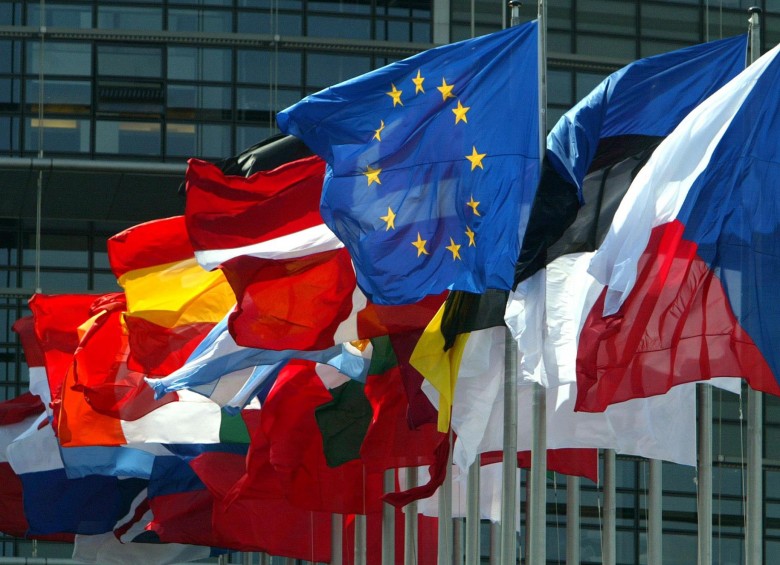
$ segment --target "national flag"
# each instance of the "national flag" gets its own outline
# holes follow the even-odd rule
[[[503,371],[503,358],[496,357],[495,346],[503,347],[505,333],[503,315],[506,303],[506,291],[489,291],[479,295],[457,291],[452,293],[425,330],[410,357],[410,362],[424,377],[437,392],[438,421],[437,426],[439,431],[446,432],[450,425],[452,407],[455,402],[458,379],[494,373],[498,370]],[[478,406],[492,405],[492,396],[497,391],[488,389],[472,390],[473,394],[466,403]],[[452,422],[453,429],[459,436],[467,431],[461,428],[457,413]],[[471,453],[470,460],[475,458]]]
[[[548,386],[574,381],[577,340],[579,335],[581,312],[589,309],[601,289],[586,272],[589,253],[597,249],[609,228],[612,217],[633,177],[655,148],[693,108],[744,68],[746,42],[745,35],[686,48],[637,61],[612,74],[560,119],[548,136],[546,158],[515,273],[515,288],[507,309],[507,322],[521,349],[520,374],[522,380],[536,381]]]
[[[195,159],[190,160],[186,177],[187,197],[186,214],[187,228],[199,262],[207,271],[219,267],[228,279],[238,301],[230,320],[230,330],[239,345],[268,349],[324,349],[338,343],[423,327],[432,316],[441,299],[430,297],[416,305],[388,307],[370,303],[357,286],[351,259],[343,245],[323,222],[319,209],[325,163],[316,156],[309,156],[244,176],[226,175],[215,165]],[[290,151],[289,157],[301,154],[288,144],[272,144],[264,148],[263,155],[274,155],[281,151]],[[266,158],[264,162],[282,161],[283,155],[274,159]]]
[[[24,512],[29,524],[29,533],[33,535],[58,533],[97,534],[112,531],[119,519],[126,515],[133,500],[146,486],[146,481],[142,479],[92,475],[76,479],[68,479],[59,451],[59,447],[51,426],[46,424],[46,416],[41,414],[39,421],[11,443],[7,450],[8,461],[16,474],[20,477],[23,487]]]
[[[453,289],[481,292],[489,288],[510,289],[521,236],[538,178],[537,24],[532,22],[477,38],[438,47],[313,94],[276,115],[280,130],[300,138],[327,163],[321,206],[322,218],[349,250],[356,269],[358,286],[376,304],[406,304]]]
[[[47,378],[45,364],[45,356],[35,332],[34,316],[30,315],[17,319],[12,326],[12,330],[18,335],[29,373],[29,389],[30,393],[40,398],[45,410],[51,415],[51,393]]]
[[[780,153],[773,137],[780,126],[777,97],[780,90],[780,47],[774,48],[691,112],[658,148],[634,180],[615,215],[610,231],[591,261],[589,271],[605,287],[583,326],[578,354],[578,409],[592,411],[629,398],[662,394],[675,384],[721,376],[741,376],[755,389],[780,395],[775,325],[780,308],[774,285],[779,266],[776,238],[780,216],[775,196],[780,188]]]
[[[158,398],[175,391],[190,390],[207,397],[230,411],[238,411],[259,395],[264,399],[282,367],[291,359],[306,359],[333,365],[350,378],[364,381],[369,367],[369,360],[364,358],[360,352],[348,343],[316,351],[300,351],[296,350],[278,351],[239,346],[228,331],[228,316],[216,325],[192,353],[185,365],[166,377],[158,379],[147,379],[148,385],[154,389]]]
[[[49,389],[48,393],[53,414],[53,426],[57,428],[63,388],[66,377],[72,366],[73,354],[78,346],[79,341],[78,326],[91,317],[90,309],[98,295],[80,294],[47,295],[36,294],[30,299],[28,304],[33,316],[36,344],[43,353],[45,373]],[[23,346],[32,344],[28,341]]]
[[[108,251],[111,267],[127,297],[127,312],[125,319],[129,335],[130,353],[127,365],[133,370],[155,376],[164,376],[181,366],[189,354],[211,328],[233,307],[235,300],[231,289],[221,272],[206,272],[197,263],[187,233],[183,215],[148,222],[134,226],[109,238]]]
[[[29,428],[36,419],[44,410],[43,405],[38,397],[34,396],[28,392],[8,401],[0,402],[0,532],[16,537],[24,537],[28,530],[28,524],[24,513],[22,483],[8,462],[6,450],[10,443]]]

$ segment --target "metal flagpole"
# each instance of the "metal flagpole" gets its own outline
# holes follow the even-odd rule
[[[332,514],[331,541],[331,565],[341,565],[343,561],[343,549],[342,545],[343,533],[343,516],[339,514]]]
[[[490,538],[490,565],[500,565],[499,558],[500,558],[501,530],[501,523],[491,523]]]
[[[580,561],[580,478],[575,476],[567,476],[567,512],[566,529],[567,533],[566,560],[566,565],[579,565]]]
[[[499,562],[503,565],[516,563],[516,531],[515,520],[517,500],[517,483],[516,479],[517,459],[517,380],[516,345],[507,328],[505,342],[504,411],[504,431],[503,446],[502,479],[500,558]]]
[[[437,561],[438,565],[452,565],[452,484],[452,449],[450,449],[445,479],[439,488],[438,507],[438,544]],[[452,441],[452,433],[450,430],[449,438],[450,444]]]
[[[417,525],[418,521],[417,516],[417,502],[415,501],[408,504],[405,508],[405,526],[404,547],[405,551],[404,562],[405,565],[417,565]],[[410,467],[406,469],[407,484],[407,488],[412,488],[418,485],[418,469],[415,467]]]
[[[746,565],[760,565],[763,561],[763,417],[763,399],[761,393],[748,387],[747,399],[748,411],[747,434],[747,493],[746,516],[747,520],[746,529]],[[761,8],[753,7],[748,10],[749,14],[750,44],[750,58],[751,64],[760,57],[760,20]]]
[[[712,440],[712,423],[713,419],[712,396],[712,387],[708,384],[701,384],[697,386],[698,392],[698,457],[697,484],[698,542],[698,565],[708,565],[712,563],[712,463],[713,459]]]
[[[366,515],[355,515],[354,551],[354,561],[355,565],[367,565],[366,539],[367,530],[366,527]]]
[[[465,541],[466,551],[465,565],[480,565],[481,561],[480,556],[480,523],[481,517],[479,505],[480,475],[480,467],[479,454],[469,468],[467,479],[466,537]]]
[[[605,565],[615,565],[616,561],[616,462],[615,451],[611,449],[604,449],[604,480],[603,489],[604,493],[603,530],[602,555],[602,563]]]
[[[539,384],[534,384],[531,458],[530,483],[527,524],[529,532],[529,545],[528,549],[529,563],[541,564],[546,562],[546,473],[546,390]],[[546,5],[544,0],[538,0],[537,20],[538,24],[538,86],[539,108],[539,150],[540,166],[546,150],[547,63],[546,58]]]
[[[662,461],[652,458],[649,462],[648,514],[648,565],[662,565],[663,561],[662,540]]]
[[[259,565],[271,565],[271,556],[266,553],[260,553]]]
[[[395,565],[395,507],[386,502],[383,503],[382,518],[382,565]],[[384,472],[383,481],[383,489],[385,493],[395,492],[395,469],[389,469]]]
[[[459,517],[452,520],[453,526],[453,544],[452,565],[464,565],[464,522],[463,518]]]

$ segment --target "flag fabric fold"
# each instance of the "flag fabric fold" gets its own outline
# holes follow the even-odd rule
[[[676,384],[722,376],[742,377],[755,389],[780,395],[778,358],[772,337],[780,304],[773,289],[775,274],[780,271],[777,237],[780,213],[774,197],[780,187],[780,154],[772,138],[780,125],[777,94],[780,90],[780,63],[775,47],[692,111],[658,148],[633,181],[616,214],[609,233],[591,261],[589,271],[605,288],[583,329],[578,361],[578,410],[602,410],[606,405],[633,397],[661,394]]]

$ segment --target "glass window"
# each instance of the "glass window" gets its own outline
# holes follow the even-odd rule
[[[232,31],[232,13],[227,11],[170,9],[168,16],[168,28],[170,31],[203,32],[228,33]]]
[[[46,75],[67,75],[88,76],[92,75],[92,52],[90,44],[46,41],[43,70]],[[27,43],[29,49],[26,72],[32,74],[37,74],[39,70],[40,50],[40,43],[31,41]]]
[[[166,130],[166,154],[190,157],[223,158],[233,154],[231,143],[231,131],[229,125],[202,124],[185,124],[169,123]]]
[[[0,40],[0,72],[5,73],[18,73],[21,68],[21,52],[22,44],[20,41]]]
[[[431,43],[432,41],[431,22],[413,22],[412,27],[412,39],[414,42],[427,43]]]
[[[66,80],[53,80],[49,79],[44,81],[44,99],[46,105],[64,105],[63,111],[70,113],[79,113],[85,110],[88,111],[92,101],[92,86],[90,81]],[[39,94],[39,80],[27,80],[25,95],[27,105],[37,105]]]
[[[277,14],[275,18],[272,18],[269,13],[251,12],[246,12],[241,14],[238,18],[237,24],[239,33],[273,34],[288,35],[294,35],[298,36],[303,34],[303,29],[301,14],[289,14],[285,13]]]
[[[369,19],[364,19],[318,15],[310,15],[307,20],[307,34],[311,37],[326,37],[344,39],[371,39],[371,23]]]
[[[52,26],[82,29],[88,29],[92,27],[92,7],[88,4],[55,4],[47,1],[45,5],[46,23],[47,26]],[[34,3],[28,3],[27,18],[27,25],[35,27],[39,27],[41,22],[40,13],[40,4]]]
[[[171,4],[184,4],[191,5],[195,4],[200,5],[227,6],[231,6],[233,0],[169,0],[168,3]]]
[[[301,75],[302,57],[300,53],[292,52],[276,52],[256,50],[237,50],[237,82],[256,84],[269,84],[273,83],[297,86],[301,84]]]
[[[572,71],[566,71],[550,70],[548,73],[548,103],[553,104],[572,105],[573,83]]]
[[[42,123],[43,131],[43,149],[47,152],[70,153],[88,153],[90,149],[90,124],[89,120],[65,118],[45,118]],[[36,117],[25,121],[25,151],[38,151],[38,135],[39,121]]]
[[[322,88],[334,85],[346,80],[365,73],[371,70],[371,62],[369,57],[362,56],[339,55],[311,53],[307,56],[307,73],[306,82],[308,88],[317,87]]]
[[[113,273],[95,273],[93,276],[93,286],[92,290],[100,292],[114,292],[123,290],[119,286]]]
[[[162,7],[156,7],[102,6],[98,2],[98,28],[104,29],[141,30],[150,30],[155,31],[163,29],[162,20]]]
[[[7,110],[17,110],[20,102],[20,81],[14,78],[0,78],[0,109]]]
[[[69,292],[82,293],[88,288],[88,277],[86,272],[73,272],[49,271],[42,269],[40,273],[40,280],[43,291],[50,294],[69,293]],[[23,288],[34,288],[35,284],[35,273],[31,271],[25,271],[23,274]]]
[[[167,103],[169,108],[189,108],[222,109],[230,110],[232,106],[232,91],[231,87],[209,86],[181,85],[168,85],[168,101]]]
[[[158,47],[134,47],[123,45],[98,45],[98,73],[105,76],[142,77],[157,78],[162,76],[162,50]]]
[[[0,25],[19,25],[21,22],[21,2],[4,2],[0,4]]]
[[[242,8],[248,7],[249,8],[262,8],[269,9],[272,7],[272,3],[280,9],[298,10],[302,9],[302,4],[301,0],[272,0],[247,0],[238,0],[238,6]]]
[[[87,237],[82,236],[63,234],[42,233],[41,240],[40,265],[46,267],[88,268]],[[35,251],[32,247],[33,241],[28,241],[30,247],[23,250],[23,261],[25,265],[35,265]]]
[[[4,116],[0,116],[0,151],[9,152],[19,150],[19,119],[15,117]]]
[[[660,5],[640,3],[641,27],[640,32],[642,36],[648,36],[660,38],[685,40],[695,42],[699,41],[699,7],[692,7]]]
[[[623,58],[630,61],[636,58],[636,38],[628,38],[608,37],[601,35],[578,35],[576,38],[576,52],[584,55],[601,56],[613,58]]]
[[[576,95],[575,93],[576,100],[580,100],[587,95],[606,78],[607,74],[597,74],[580,72],[582,73],[576,73]]]
[[[623,35],[636,35],[636,2],[626,2],[622,0],[578,0],[576,6],[576,22],[578,30],[587,31],[608,32]]]
[[[273,128],[258,125],[256,126],[236,126],[236,140],[235,147],[237,148],[237,152],[252,146],[258,142],[278,132],[275,126]]]
[[[548,34],[548,52],[571,53],[572,51],[572,34],[568,32],[549,31]]]
[[[226,82],[232,80],[232,57],[230,49],[219,49],[184,47],[168,47],[168,78],[179,80],[202,80]]]
[[[145,122],[97,121],[96,129],[95,152],[100,153],[130,155],[159,155],[161,151],[161,128],[159,123]]]
[[[339,0],[338,2],[318,1],[309,1],[307,5],[308,9],[313,12],[334,12],[350,14],[369,14],[371,9],[371,4],[370,0],[358,1],[347,1]]]

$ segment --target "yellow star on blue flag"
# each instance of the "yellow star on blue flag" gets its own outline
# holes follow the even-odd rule
[[[537,79],[537,24],[532,22],[488,35],[432,49],[316,93],[276,115],[281,131],[299,137],[328,164],[320,209],[325,222],[344,243],[352,257],[359,286],[377,304],[406,304],[449,289],[480,293],[488,289],[511,290],[523,230],[521,210],[528,209],[534,197],[539,173],[539,136]],[[460,243],[452,234],[467,234]]]

